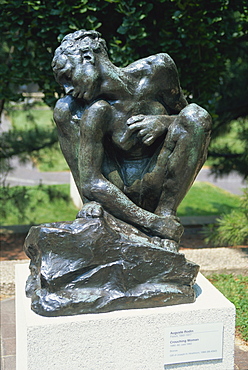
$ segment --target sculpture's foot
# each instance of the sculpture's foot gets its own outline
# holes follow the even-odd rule
[[[78,213],[76,217],[77,218],[88,218],[86,217],[95,218],[102,217],[103,215],[103,210],[102,206],[98,203],[94,201],[87,203],[84,204],[82,208]]]
[[[154,235],[158,236],[163,239],[168,239],[173,240],[178,243],[183,233],[184,229],[180,222],[179,218],[171,214],[168,214],[161,217],[159,217],[154,221],[150,224],[150,229]]]

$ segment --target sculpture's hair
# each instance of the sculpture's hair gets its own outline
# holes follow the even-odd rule
[[[101,34],[98,32],[93,30],[89,31],[82,29],[83,30],[76,31],[65,36],[62,40],[61,44],[55,51],[54,57],[52,61],[52,66],[56,80],[60,83],[60,77],[73,67],[72,66],[67,56],[86,52],[90,50],[95,53],[101,53],[106,56],[107,54],[107,48],[105,40],[101,38]]]

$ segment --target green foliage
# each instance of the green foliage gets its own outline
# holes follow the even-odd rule
[[[55,125],[52,120],[52,112],[49,110],[44,110],[44,107],[36,107],[24,104],[20,105],[8,106],[8,113],[12,126],[9,130],[2,133],[0,137],[0,159],[3,164],[4,160],[18,154],[21,160],[24,161],[31,157],[36,158],[39,154],[41,149],[57,145],[57,133]]]
[[[45,93],[47,102],[52,103],[55,91],[62,93],[52,76],[50,64],[55,49],[62,38],[68,33],[82,28],[99,30],[107,40],[113,62],[123,66],[137,58],[160,52],[168,52],[175,59],[180,71],[182,85],[191,96],[200,103],[207,105],[220,84],[220,78],[225,76],[227,58],[234,61],[240,53],[240,45],[244,45],[244,40],[247,15],[247,4],[245,0],[238,0],[232,3],[224,0],[206,0],[189,2],[188,0],[159,0],[147,2],[143,0],[108,0],[102,1],[74,0],[73,3],[65,0],[10,0],[2,6],[0,17],[0,30],[3,41],[2,57],[1,76],[4,82],[0,89],[3,98],[14,100],[18,99],[18,94],[12,89],[21,84],[26,84],[32,81],[38,83],[41,89]]]
[[[226,152],[226,148],[229,147],[232,149],[232,154],[242,154],[246,149],[246,142],[242,139],[243,133],[248,130],[248,119],[241,118],[231,122],[228,128],[228,131],[223,133],[219,136],[212,138],[211,144],[209,150],[212,154],[209,161],[209,158],[206,163],[212,166],[214,164],[213,159],[214,161],[214,153],[218,151]]]
[[[67,220],[73,220],[78,212],[69,197],[69,185],[53,185],[51,186],[43,185],[37,186],[19,186],[13,187],[3,186],[0,190],[0,202],[4,205],[0,210],[1,225],[24,224],[28,224]],[[193,215],[197,216],[212,215],[218,214],[224,209],[229,211],[237,206],[238,197],[230,195],[222,190],[207,184],[196,183],[184,200],[184,204],[179,207],[179,216],[188,216]],[[206,193],[209,194],[210,202],[201,202],[206,197]]]
[[[218,275],[216,274],[211,276],[208,276],[208,278],[217,289],[225,295],[227,299],[231,301],[236,307],[236,328],[243,340],[248,341],[248,276],[244,276],[240,275],[236,276],[223,274]]]
[[[11,123],[11,129],[1,135],[0,140],[1,146],[0,159],[4,160],[4,159],[12,156],[18,154],[20,159],[25,162],[25,160],[30,159],[37,165],[40,171],[63,171],[68,170],[68,166],[61,152],[57,139],[57,131],[52,116],[53,114],[51,109],[46,105],[39,102],[35,102],[31,104],[24,103],[20,104],[8,105],[7,109],[8,117]]]
[[[244,191],[244,195],[238,205],[238,208],[234,210],[230,213],[224,214],[221,218],[217,219],[217,225],[210,225],[205,231],[206,238],[205,241],[212,244],[212,245],[221,246],[246,245],[248,244],[248,188]]]
[[[57,142],[51,147],[47,147],[42,149],[34,155],[32,153],[32,159],[34,160],[36,165],[39,170],[43,172],[50,171],[69,171],[69,169],[68,165],[65,160],[58,143]]]
[[[53,114],[52,110],[43,103],[35,101],[30,103],[26,102],[19,104],[8,105],[6,108],[7,113],[11,121],[13,129],[14,128],[26,130],[29,128],[30,124],[35,123],[39,126],[42,126],[49,129],[51,125],[55,126],[53,119]]]
[[[239,197],[231,194],[215,186],[208,183],[200,182],[195,182],[180,205],[178,209],[178,216],[202,216],[219,215],[223,213],[230,213],[234,209],[238,208],[239,204]]]
[[[66,220],[74,220],[78,211],[70,199],[69,194],[69,185],[54,185],[50,186],[44,185],[39,185],[37,186],[19,186],[11,187],[5,186],[0,189],[0,201],[4,206],[0,208],[0,213],[1,225],[26,224],[36,224]]]
[[[207,162],[212,166],[212,170],[217,176],[221,176],[229,173],[234,170],[238,172],[244,176],[244,178],[248,178],[248,119],[241,118],[231,122],[224,132],[219,135],[214,137],[210,145],[209,151],[210,161]]]
[[[0,31],[2,42],[0,53],[0,101],[18,101],[22,96],[18,87],[32,82],[37,83],[45,95],[44,101],[51,106],[55,103],[56,97],[63,94],[61,87],[55,82],[50,65],[56,47],[65,35],[78,29],[96,29],[101,32],[109,47],[109,53],[113,62],[119,66],[124,66],[136,59],[160,52],[168,52],[178,65],[181,83],[189,102],[196,102],[209,110],[214,119],[213,137],[221,135],[229,130],[229,122],[240,117],[245,117],[248,113],[247,94],[248,63],[247,56],[247,0],[230,1],[222,0],[152,0],[148,2],[144,0],[74,0],[73,2],[65,0],[8,0],[1,3],[0,16]],[[224,167],[229,171],[235,168],[246,177],[248,165],[247,156],[243,153],[232,153],[232,147],[228,146],[219,150],[213,149],[210,153],[223,159],[215,161],[215,170],[220,173]],[[247,128],[240,133],[247,143]]]

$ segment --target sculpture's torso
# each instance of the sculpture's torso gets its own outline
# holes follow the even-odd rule
[[[127,101],[118,102],[114,103],[112,107],[113,113],[113,120],[110,127],[111,137],[114,145],[118,148],[124,152],[130,157],[138,157],[143,156],[144,152],[146,149],[141,139],[137,136],[137,132],[135,132],[123,143],[123,136],[126,132],[128,128],[127,121],[130,117],[142,114],[143,115],[159,115],[166,114],[166,111],[162,104],[158,102],[150,100],[135,101],[134,99],[127,102]]]
[[[118,99],[107,99],[111,106],[112,110],[112,120],[111,120],[108,128],[113,144],[130,158],[143,156],[146,151],[146,147],[140,138],[138,138],[136,131],[127,141],[123,142],[123,136],[128,128],[127,122],[132,116],[143,115],[164,115],[168,114],[161,96],[164,89],[164,84],[166,84],[166,80],[161,79],[161,66],[157,64],[159,56],[152,56],[132,64],[123,70],[124,73],[129,81],[131,81],[124,94]]]

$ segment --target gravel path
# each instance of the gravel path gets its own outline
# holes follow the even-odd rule
[[[0,261],[0,284],[1,298],[6,298],[11,297],[15,295],[15,265],[18,264],[28,263],[30,261],[28,260],[13,260],[9,261]]]
[[[200,270],[204,275],[217,272],[220,273],[231,273],[248,275],[248,248],[223,248],[214,248],[192,249],[188,249],[181,251],[185,256],[188,259],[200,265]]]

